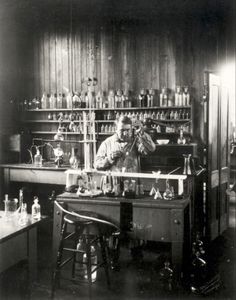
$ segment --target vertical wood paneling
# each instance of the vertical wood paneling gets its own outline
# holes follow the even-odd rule
[[[115,35],[115,25],[108,27],[108,37],[107,41],[108,53],[107,62],[108,60],[108,66],[107,70],[104,70],[104,72],[107,72],[108,78],[107,76],[108,82],[108,89],[114,89],[115,86],[117,86],[116,78],[116,74],[114,74],[114,67],[117,62],[114,57],[115,43],[114,37]],[[122,82],[119,82],[119,87],[121,83]],[[118,62],[121,63],[121,61]]]
[[[138,93],[141,88],[146,88],[145,84],[144,80],[145,82],[145,34],[141,28],[143,27],[139,27],[139,31],[137,31],[136,40],[136,52],[137,68],[136,73],[137,71],[137,87],[138,91],[137,91]]]
[[[37,93],[37,96],[41,98],[43,91],[44,93],[45,85],[45,71],[44,50],[44,38],[42,33],[40,34],[39,45],[39,79],[39,93]]]
[[[40,67],[39,56],[39,52],[40,38],[39,40],[37,36],[35,36],[34,41],[34,90],[32,95],[31,96],[32,98],[36,96],[38,94],[39,96],[40,90],[39,86],[40,84],[40,79],[41,75],[39,65]]]
[[[123,59],[124,52],[123,54],[124,42],[124,34],[125,36],[124,30],[127,30],[126,27],[119,24],[118,26],[113,25],[113,34],[110,36],[113,36],[112,40],[113,48],[113,52],[112,49],[110,50],[112,54],[113,55],[109,55],[110,58],[116,62],[120,62],[119,64],[115,63],[114,66],[114,89],[120,89],[122,85],[122,78],[123,74],[122,70],[123,66]]]
[[[96,77],[98,81],[97,87],[97,91],[102,89],[101,82],[101,36],[100,32],[101,30],[101,26],[99,23],[95,28],[95,53],[96,71]]]
[[[57,77],[56,89],[57,93],[62,93],[62,71],[63,73],[62,66],[62,52],[61,41],[61,37],[60,32],[56,31],[55,35],[55,39],[56,55],[56,79]]]
[[[79,55],[80,57],[80,45],[78,37],[79,37],[79,32],[76,28],[75,30],[74,37],[73,36],[74,42],[74,52],[73,59],[74,77],[74,90],[76,91],[80,91],[81,89],[81,84],[78,82],[81,81],[80,70]]]
[[[70,88],[69,85],[69,72],[68,57],[69,53],[68,55],[67,37],[67,34],[63,34],[63,35],[61,38],[61,52],[62,70],[62,82],[63,92],[68,92]]]
[[[167,36],[167,48],[168,66],[168,71],[167,76],[168,76],[167,80],[168,84],[168,88],[172,90],[172,92],[175,88],[176,84],[175,80],[176,68],[174,52],[174,48],[173,41],[171,33],[170,32]],[[187,83],[183,82],[182,81],[182,86]]]
[[[56,69],[56,65],[55,44],[55,34],[52,27],[50,28],[49,45],[49,66],[50,84],[50,91],[53,93],[57,92],[56,91],[56,72],[55,67]]]
[[[82,89],[87,90],[87,86],[85,82],[83,82],[86,78],[88,76],[87,73],[87,31],[87,27],[83,25],[81,25],[81,73],[83,85],[82,83]]]
[[[153,28],[152,27],[151,42],[152,42],[150,52],[151,50],[151,60],[152,58],[151,67],[151,71],[152,77],[151,75],[151,80],[150,84],[152,84],[152,88],[157,89],[159,89],[159,39],[157,35],[153,32]]]
[[[152,47],[152,37],[151,26],[148,24],[146,28],[145,39],[144,43],[145,47],[145,64],[144,68],[146,69],[146,76],[144,73],[144,78],[145,78],[144,82],[144,86],[148,88],[149,90],[152,86]]]
[[[108,89],[108,55],[109,57],[108,48],[108,42],[107,27],[103,26],[101,30],[101,86],[104,91],[107,91]]]
[[[44,33],[44,41],[43,39],[44,47],[44,67],[45,85],[45,89],[44,89],[47,93],[51,93],[50,82],[51,82],[50,73],[50,42],[49,44],[50,39],[50,35],[48,31]]]

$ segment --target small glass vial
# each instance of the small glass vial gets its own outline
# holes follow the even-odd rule
[[[38,202],[38,197],[35,196],[34,199],[34,204],[32,206],[32,218],[36,220],[39,220],[41,217],[41,208],[39,203]]]
[[[34,165],[37,167],[42,167],[42,155],[40,153],[39,148],[37,148],[36,153],[34,157]]]

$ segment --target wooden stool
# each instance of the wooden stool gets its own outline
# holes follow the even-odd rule
[[[72,275],[70,279],[74,281],[80,281],[75,279],[76,264],[80,263],[85,266],[87,280],[89,287],[89,296],[91,296],[92,273],[96,272],[96,270],[104,266],[108,288],[110,286],[109,267],[109,261],[107,255],[109,252],[107,241],[108,238],[114,235],[117,237],[120,231],[119,226],[105,219],[104,217],[92,212],[87,211],[71,212],[65,209],[56,201],[54,202],[64,214],[61,231],[60,240],[57,256],[56,267],[53,273],[51,297],[54,297],[56,286],[60,284],[61,273],[61,269],[70,262],[72,261]],[[100,247],[101,258],[101,262],[94,264],[91,260],[92,255],[91,250],[91,246],[98,245],[99,243]],[[83,255],[86,254],[86,261],[77,261],[77,255],[79,253]],[[77,249],[78,242],[82,239],[85,246],[81,249]],[[63,256],[65,252],[72,253],[72,255],[64,259]],[[68,225],[73,229],[72,232],[68,233]],[[73,244],[72,248],[67,245],[70,240]]]

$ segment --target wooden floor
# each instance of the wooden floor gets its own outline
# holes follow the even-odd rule
[[[160,269],[163,265],[163,258],[168,255],[169,247],[158,247],[155,245],[148,245],[143,252],[143,259],[136,261],[132,260],[128,247],[121,247],[121,266],[120,271],[113,271],[111,274],[112,287],[108,291],[102,268],[98,274],[97,280],[92,287],[92,299],[102,300],[107,299],[128,300],[161,299],[200,299],[203,297],[194,295],[189,289],[184,286],[185,281],[180,284],[173,284],[173,288],[170,292],[161,284],[159,273]],[[214,241],[208,250],[208,265],[214,272],[219,274],[222,284],[220,288],[215,292],[209,295],[206,299],[216,299],[233,300],[236,296],[236,274],[235,227],[235,203],[232,203],[230,211],[230,228],[221,236]],[[38,281],[31,290],[29,298],[33,300],[50,299],[51,267],[51,245],[52,241],[51,228],[51,224],[49,223],[40,229],[38,245],[39,247],[39,262]],[[27,280],[26,266],[20,265],[8,271],[1,278],[1,290],[0,299],[4,300],[25,299],[28,291],[26,284]],[[61,300],[88,299],[88,289],[86,284],[79,284],[75,285],[67,281],[62,281],[61,288],[56,291],[55,300]]]

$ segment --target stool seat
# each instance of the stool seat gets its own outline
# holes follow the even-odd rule
[[[88,225],[93,223],[93,221],[84,219],[70,214],[66,214],[64,217],[64,221],[69,222],[67,223],[75,225],[78,224]]]
[[[86,260],[80,260],[80,264],[84,265],[87,273],[87,280],[89,284],[89,295],[91,292],[92,275],[99,267],[104,267],[108,286],[110,285],[109,272],[110,261],[109,258],[109,239],[118,237],[120,232],[119,225],[108,218],[94,212],[81,210],[82,211],[69,211],[64,208],[55,200],[56,205],[64,214],[62,222],[60,241],[57,256],[56,268],[53,273],[52,286],[52,297],[53,299],[56,285],[60,283],[60,273],[62,268],[72,260],[72,280],[75,281],[76,271],[75,273],[76,265],[79,262],[77,258],[81,254],[86,256]],[[101,251],[101,261],[94,264],[92,262],[92,250],[94,246]],[[78,244],[81,239],[84,241],[84,249],[78,249]],[[73,245],[73,247],[66,246],[70,239]],[[72,253],[72,256],[68,258],[68,255],[64,255],[65,250],[68,253]],[[68,230],[67,225],[69,225],[69,233]]]

